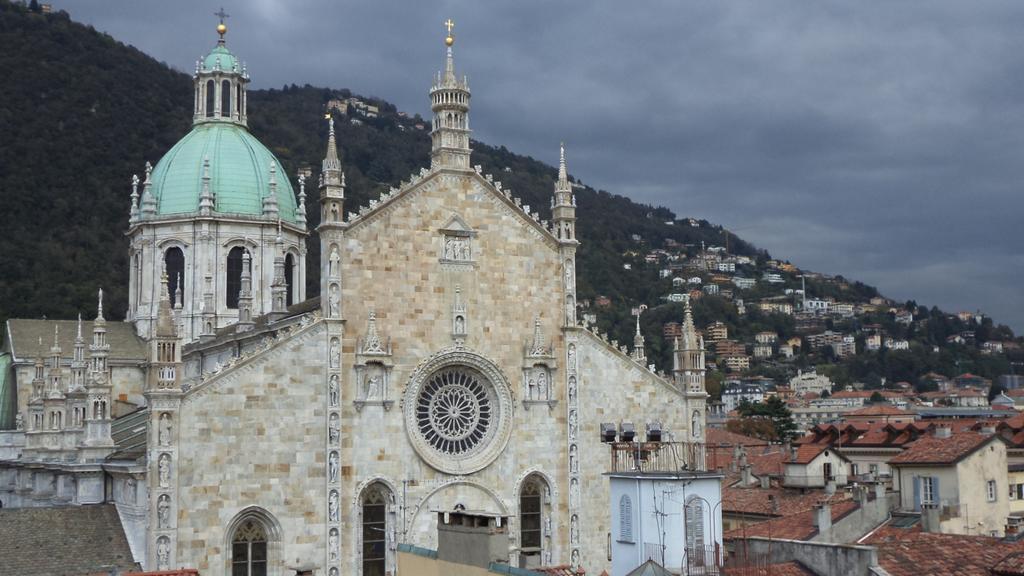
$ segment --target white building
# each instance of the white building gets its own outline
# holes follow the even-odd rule
[[[816,370],[812,370],[808,372],[798,371],[798,375],[792,378],[789,383],[790,387],[794,393],[799,396],[811,392],[819,394],[826,391],[831,393],[833,384],[827,376],[817,374]]]
[[[722,544],[721,497],[722,474],[701,471],[681,472],[677,460],[663,458],[659,465],[642,464],[637,470],[621,469],[608,474],[610,485],[609,505],[611,520],[610,544],[612,576],[624,576],[651,558],[674,573],[701,573],[700,568],[720,565],[721,558],[715,556]],[[666,455],[671,444],[664,444],[659,453]]]
[[[757,384],[737,382],[734,381],[723,387],[721,394],[723,404],[727,413],[738,408],[743,401],[754,403],[762,402],[765,397],[765,391],[762,385]]]

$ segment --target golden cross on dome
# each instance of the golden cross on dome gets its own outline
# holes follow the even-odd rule
[[[222,6],[217,13],[215,11],[214,15],[219,17],[219,23],[216,29],[222,40],[227,30],[227,26],[223,21],[230,16],[224,10]]]
[[[454,23],[449,17],[444,23],[447,29],[448,34],[450,37],[453,27],[454,29]]]

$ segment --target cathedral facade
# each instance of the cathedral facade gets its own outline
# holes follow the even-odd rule
[[[325,575],[394,573],[399,543],[435,548],[437,511],[468,510],[506,516],[510,524],[510,564],[527,567],[569,564],[597,573],[608,566],[611,525],[603,424],[653,425],[669,440],[702,445],[705,408],[703,345],[687,312],[672,375],[662,377],[646,366],[640,332],[632,352],[595,334],[576,317],[576,206],[563,151],[552,197],[552,222],[544,222],[471,161],[468,81],[456,75],[449,33],[444,70],[436,75],[429,94],[433,113],[431,164],[365,207],[346,207],[344,172],[332,124],[319,180],[320,297],[305,298],[306,195],[303,177],[296,195],[276,160],[246,129],[246,71],[226,46],[222,40],[196,67],[194,128],[133,186],[130,223],[131,297],[127,320],[147,356],[121,387],[110,382],[99,316],[88,360],[80,337],[66,379],[57,340],[53,363],[59,377],[48,384],[42,361],[39,387],[17,384],[17,395],[31,398],[18,413],[25,448],[0,463],[0,499],[36,506],[59,500],[30,496],[35,482],[80,483],[76,467],[109,476],[109,498],[118,503],[135,554],[146,569],[197,568],[203,574],[289,574],[302,569]],[[143,407],[115,420],[108,403],[132,387]],[[144,425],[132,449],[117,435],[126,417]],[[60,423],[47,421],[47,403],[76,411]],[[89,502],[73,486],[63,502]]]

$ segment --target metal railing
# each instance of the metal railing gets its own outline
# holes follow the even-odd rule
[[[706,471],[705,460],[706,451],[704,443],[678,442],[611,442],[611,472],[661,472]]]

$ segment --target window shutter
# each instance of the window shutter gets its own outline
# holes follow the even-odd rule
[[[932,504],[938,505],[942,502],[940,495],[941,493],[939,489],[939,476],[933,476],[931,480],[932,484]]]
[[[921,511],[921,477],[917,476],[913,476],[913,487],[914,509],[916,511]]]
[[[629,542],[633,542],[632,529],[632,513],[631,500],[628,495],[623,495],[620,500],[620,513],[619,530],[620,528],[619,540]]]

